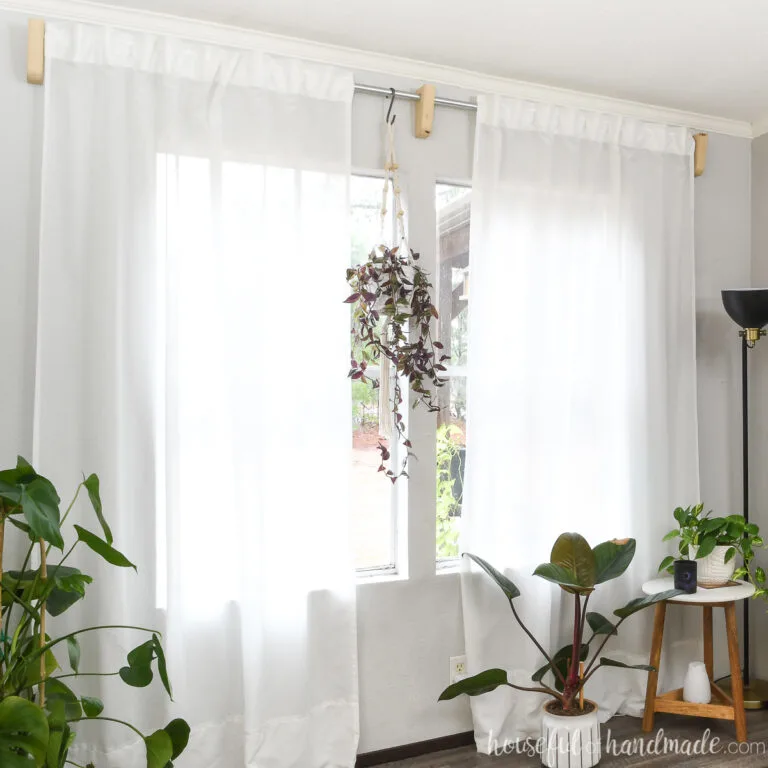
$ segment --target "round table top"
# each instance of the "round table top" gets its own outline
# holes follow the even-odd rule
[[[700,586],[694,594],[683,594],[673,597],[672,601],[682,603],[701,604],[729,602],[749,598],[754,594],[755,588],[752,584],[742,581],[737,581],[735,585],[705,589]],[[646,595],[650,595],[665,591],[674,589],[674,580],[671,575],[650,580],[642,585],[642,590]]]

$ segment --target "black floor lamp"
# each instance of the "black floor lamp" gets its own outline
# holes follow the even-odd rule
[[[749,461],[748,418],[748,352],[766,332],[763,328],[768,322],[768,289],[758,290],[722,290],[723,304],[728,314],[742,329],[739,333],[742,349],[742,401],[743,459],[743,515],[749,522]],[[743,679],[745,707],[749,709],[759,709],[768,705],[768,682],[753,678],[750,671],[749,601],[745,601],[743,612],[743,638],[744,650]],[[729,683],[725,681],[723,688],[730,688]]]

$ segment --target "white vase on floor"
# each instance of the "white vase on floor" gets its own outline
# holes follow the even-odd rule
[[[598,718],[598,706],[590,700],[593,710],[582,715],[568,716],[554,714],[547,709],[556,702],[549,702],[543,707],[541,730],[542,741],[541,764],[547,768],[573,768],[578,765],[582,768],[592,768],[600,762],[601,756],[600,726]]]
[[[686,702],[700,704],[708,704],[711,700],[711,686],[704,662],[698,661],[690,662],[684,679],[683,694],[683,700]]]

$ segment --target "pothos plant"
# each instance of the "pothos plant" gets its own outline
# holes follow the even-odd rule
[[[78,767],[68,754],[77,737],[76,724],[87,719],[121,725],[131,730],[145,742],[147,768],[169,768],[187,746],[190,730],[185,720],[177,719],[151,734],[145,734],[132,725],[106,712],[102,700],[77,693],[74,685],[81,676],[119,676],[127,685],[142,688],[153,682],[153,664],[169,697],[171,687],[158,631],[125,625],[88,627],[53,638],[46,631],[46,617],[61,615],[83,599],[93,578],[66,563],[80,545],[86,546],[114,567],[136,568],[113,544],[113,535],[103,513],[98,477],[92,474],[80,483],[64,514],[60,515],[60,499],[54,485],[20,456],[16,468],[0,471],[0,568],[2,596],[0,614],[0,767],[5,768],[62,768],[66,764]],[[127,655],[127,664],[117,671],[102,672],[82,671],[80,635],[117,628],[150,636]],[[62,528],[82,491],[87,495],[102,533],[101,537],[79,525],[72,526],[76,538],[67,549]],[[20,530],[29,542],[19,570],[7,570],[7,558],[3,558],[5,531],[10,524]],[[63,671],[60,662],[65,649],[70,671]],[[50,563],[51,550],[63,552],[57,563]],[[40,564],[30,568],[33,558]]]
[[[550,561],[536,567],[534,575],[556,584],[573,597],[572,643],[552,653],[548,652],[522,621],[514,602],[522,593],[511,580],[483,559],[474,555],[466,555],[479,565],[501,589],[508,601],[514,618],[545,660],[545,664],[532,674],[532,685],[525,686],[510,682],[505,669],[490,669],[455,683],[444,690],[438,699],[447,700],[463,694],[474,696],[490,692],[501,686],[548,695],[555,701],[553,713],[569,714],[576,710],[579,693],[598,670],[605,667],[616,667],[652,671],[648,665],[630,665],[601,655],[603,648],[628,617],[650,606],[681,594],[681,590],[671,590],[634,599],[612,612],[616,619],[610,619],[599,613],[587,611],[590,599],[597,586],[622,575],[634,558],[636,543],[634,539],[606,541],[593,548],[578,533],[564,533],[558,537],[551,551]],[[585,665],[584,674],[579,674],[582,661]],[[592,651],[593,641],[598,648]],[[585,640],[587,628],[591,632]]]
[[[754,597],[768,600],[768,590],[765,571],[762,567],[754,565],[755,551],[765,547],[758,524],[747,522],[743,515],[734,514],[723,517],[713,517],[711,510],[704,513],[704,505],[700,503],[685,508],[677,507],[673,513],[677,526],[664,535],[663,542],[676,540],[680,558],[698,560],[708,556],[718,547],[727,547],[724,556],[724,562],[728,563],[738,556],[742,559],[742,565],[736,568],[733,575],[734,579],[746,579],[755,586]],[[673,572],[674,556],[665,556],[659,567],[659,571]]]

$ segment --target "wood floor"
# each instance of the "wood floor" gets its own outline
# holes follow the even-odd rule
[[[720,738],[720,751],[716,754],[693,755],[668,753],[664,755],[623,755],[605,754],[600,764],[601,768],[673,768],[684,764],[688,768],[710,768],[723,765],[728,768],[768,768],[768,710],[747,712],[748,742],[740,745],[735,742],[733,722],[701,719],[661,714],[656,715],[656,729],[663,728],[666,739],[700,741],[705,728],[710,728],[712,737]],[[533,756],[510,755],[495,757],[477,754],[474,747],[452,750],[387,764],[385,768],[534,768],[541,765],[539,759]],[[643,734],[639,718],[617,717],[601,727],[604,746],[609,731],[619,750],[624,739],[642,738],[647,742],[655,739],[655,733]]]

